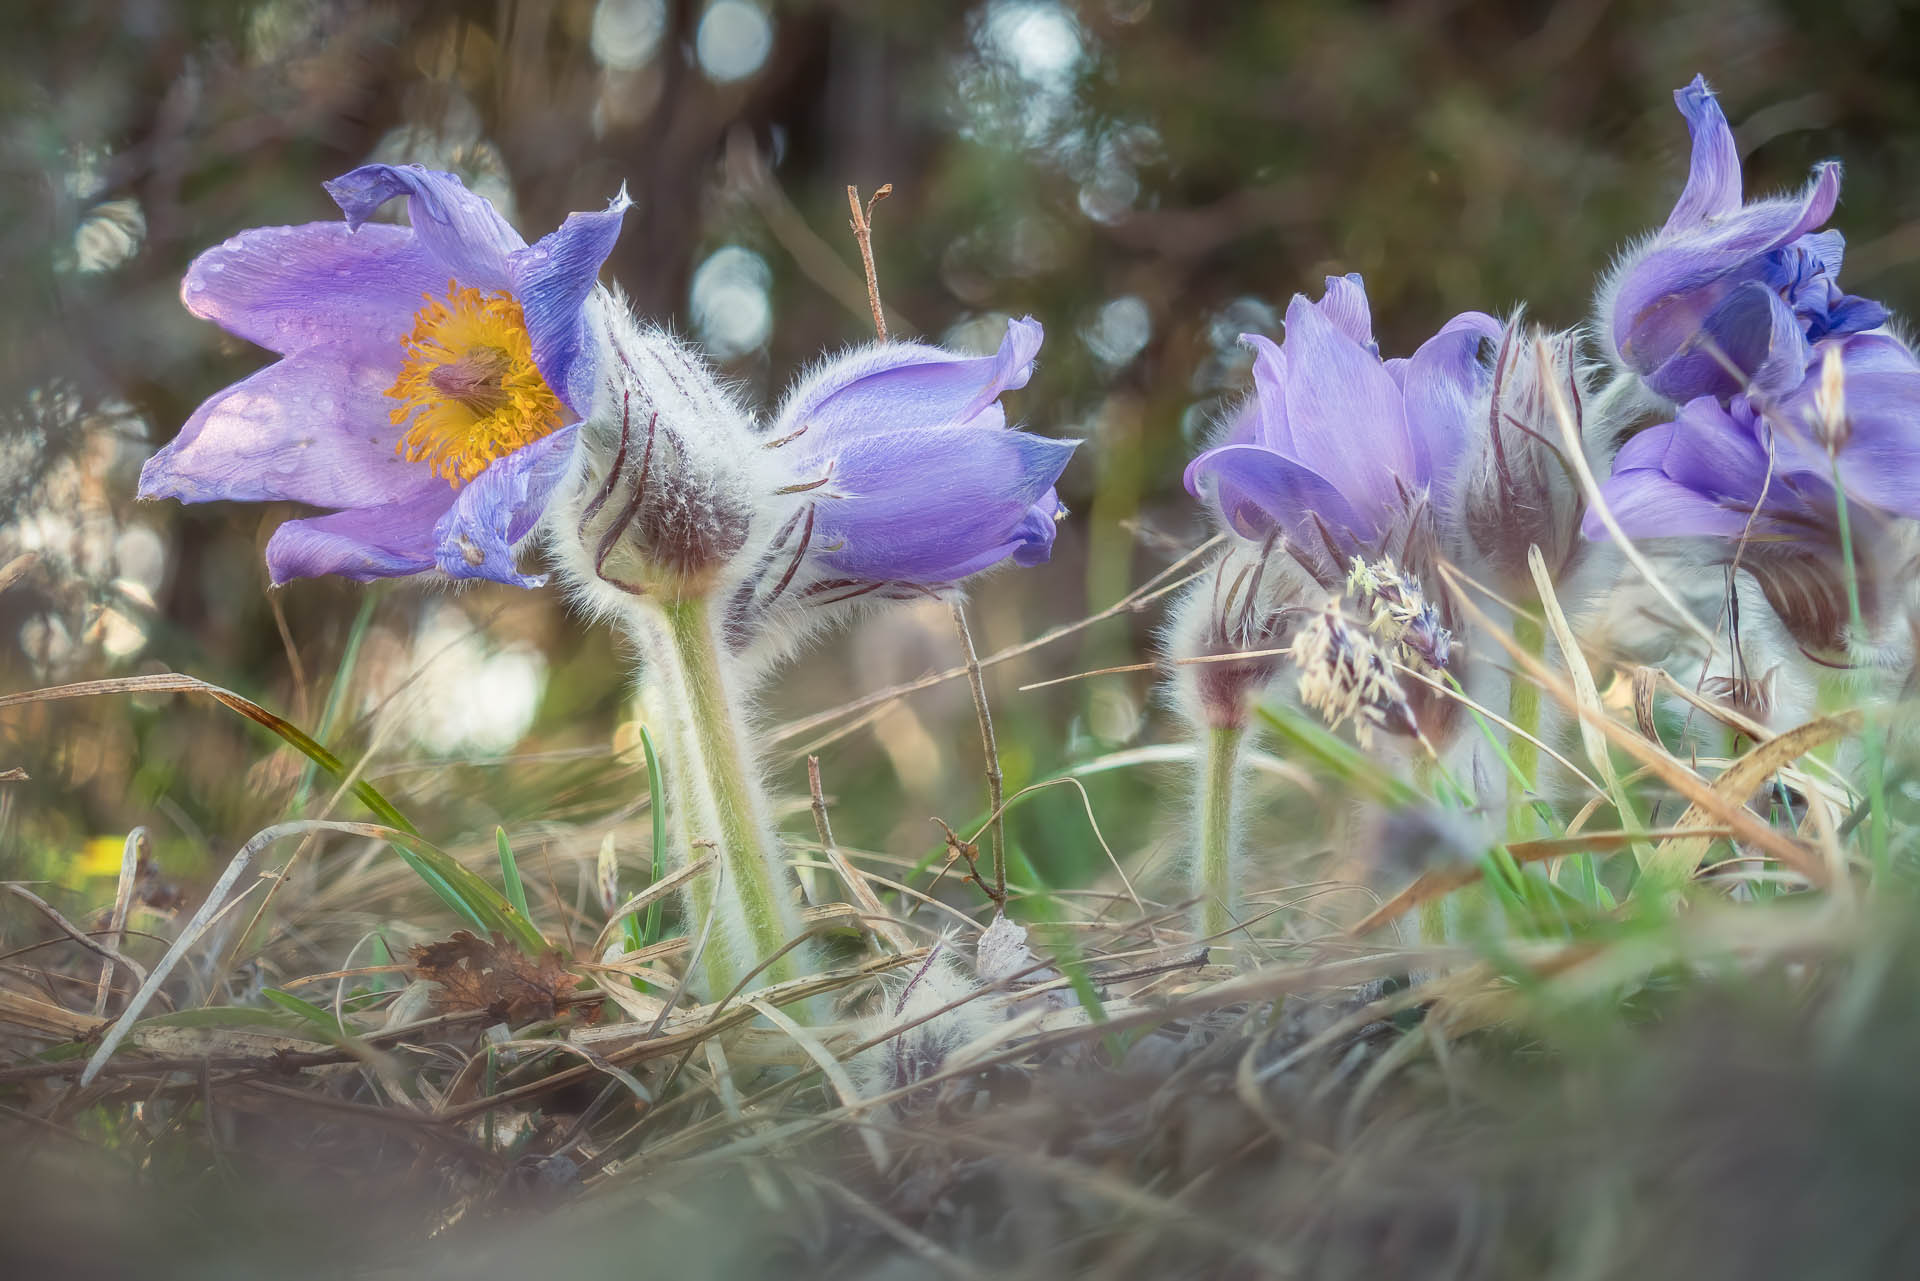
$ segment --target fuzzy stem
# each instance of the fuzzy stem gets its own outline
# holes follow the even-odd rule
[[[1509,775],[1509,793],[1507,811],[1507,829],[1509,836],[1523,840],[1533,832],[1528,796],[1538,782],[1539,748],[1531,738],[1517,733],[1509,736],[1508,753],[1515,768]],[[1526,735],[1538,737],[1541,715],[1540,689],[1524,672],[1515,670],[1509,688],[1508,719]],[[1545,653],[1545,628],[1541,618],[1516,610],[1512,623],[1512,638],[1524,652],[1537,658]]]
[[[724,997],[751,965],[773,954],[798,932],[789,872],[775,836],[752,757],[742,737],[743,723],[728,683],[729,676],[707,598],[692,596],[676,600],[651,600],[643,607],[648,615],[651,680],[664,710],[670,708],[682,765],[674,774],[682,837],[692,858],[710,848],[718,855],[721,890],[716,894],[712,877],[700,876],[688,896],[694,913],[688,927],[697,933],[707,912],[719,913],[704,958],[709,1000]],[[759,981],[776,982],[797,976],[798,948],[768,968]]]
[[[1199,855],[1195,865],[1199,936],[1218,941],[1239,925],[1233,910],[1237,878],[1235,836],[1239,755],[1247,731],[1240,726],[1212,726],[1205,728],[1199,765]]]

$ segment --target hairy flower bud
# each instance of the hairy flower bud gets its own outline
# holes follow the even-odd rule
[[[1561,442],[1582,439],[1584,409],[1588,396],[1578,361],[1578,340],[1575,331],[1552,333],[1527,325],[1516,315],[1502,331],[1484,411],[1473,435],[1457,498],[1456,520],[1468,544],[1486,561],[1500,591],[1516,598],[1530,598],[1535,592],[1528,564],[1528,547],[1537,545],[1556,581],[1573,569],[1585,549],[1579,530],[1586,510],[1583,495]],[[1562,415],[1570,419],[1573,431],[1568,434]]]
[[[1275,675],[1291,626],[1289,609],[1307,589],[1307,575],[1277,546],[1278,538],[1270,536],[1263,544],[1235,543],[1194,583],[1175,610],[1164,649],[1175,662],[1173,683],[1196,722],[1206,728],[1236,730],[1246,728],[1249,709]]]
[[[596,317],[600,386],[589,417],[581,424],[574,472],[555,500],[550,532],[553,548],[575,589],[589,601],[609,606],[621,595],[704,596],[724,589],[723,583],[740,574],[791,506],[778,495],[778,475],[755,444],[748,413],[721,387],[704,361],[661,330],[638,326],[620,300],[609,298]]]

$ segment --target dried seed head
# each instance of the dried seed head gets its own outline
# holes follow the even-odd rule
[[[1384,655],[1368,634],[1349,625],[1342,614],[1340,598],[1334,597],[1297,635],[1289,652],[1299,669],[1298,688],[1303,704],[1320,712],[1332,728],[1352,719],[1360,745],[1370,748],[1374,730],[1419,738],[1419,727],[1403,689]]]
[[[1811,425],[1817,440],[1832,454],[1837,454],[1846,446],[1852,436],[1852,424],[1847,411],[1844,361],[1842,357],[1843,343],[1832,342],[1824,344],[1819,378],[1814,392]]]
[[[619,872],[614,835],[610,831],[604,838],[597,855],[595,886],[603,914],[610,917],[619,906]]]
[[[1426,600],[1418,582],[1402,574],[1388,557],[1369,563],[1356,556],[1352,561],[1347,588],[1364,606],[1371,608],[1370,630],[1388,644],[1394,646],[1401,661],[1433,671],[1445,668],[1451,659],[1453,633],[1441,623],[1437,608]]]

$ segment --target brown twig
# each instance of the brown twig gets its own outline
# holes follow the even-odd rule
[[[818,756],[808,755],[807,764],[813,814],[823,854],[847,888],[872,931],[898,951],[904,953],[913,949],[912,941],[887,912],[865,877],[839,849],[833,837],[828,817]]]
[[[111,946],[98,941],[74,925],[42,898],[17,883],[7,883],[4,888],[33,907],[72,941],[99,956],[110,965],[116,964],[125,966],[144,981],[146,973],[143,968]]]
[[[846,187],[851,216],[850,225],[859,248],[867,286],[868,300],[877,337],[882,344],[888,341],[888,333],[881,303],[872,248],[872,210],[877,203],[891,194],[891,183],[879,187],[863,209],[860,200],[858,187],[853,185]]]

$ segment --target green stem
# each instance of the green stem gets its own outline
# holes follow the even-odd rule
[[[1236,788],[1240,750],[1245,736],[1244,727],[1210,727],[1205,731],[1200,764],[1199,820],[1200,824],[1199,856],[1196,862],[1199,930],[1202,937],[1217,943],[1239,925],[1234,912],[1236,880],[1235,852]]]
[[[1877,878],[1884,879],[1889,863],[1885,769],[1880,735],[1868,700],[1863,700],[1862,744],[1867,770],[1867,799],[1869,810],[1868,850]],[[1845,490],[1836,454],[1830,454],[1850,620],[1848,649],[1867,640]]]
[[[1522,672],[1516,671],[1509,686],[1508,718],[1521,732],[1510,735],[1508,754],[1515,770],[1509,775],[1509,799],[1507,809],[1507,829],[1510,837],[1523,840],[1531,834],[1530,798],[1538,779],[1539,748],[1530,736],[1537,739],[1541,717],[1540,688]],[[1512,623],[1512,638],[1524,652],[1537,658],[1545,653],[1545,628],[1543,622],[1535,615],[1516,611]]]
[[[750,968],[774,954],[799,932],[790,873],[774,832],[751,754],[740,736],[743,722],[729,686],[729,675],[708,601],[702,596],[650,602],[645,608],[659,620],[657,640],[647,657],[661,712],[667,712],[681,760],[669,777],[688,858],[712,851],[718,859],[717,875],[698,876],[690,892],[690,931],[697,939],[710,913],[714,920],[703,956],[709,1000],[724,997]],[[756,980],[756,986],[797,976],[799,949],[785,954]]]

